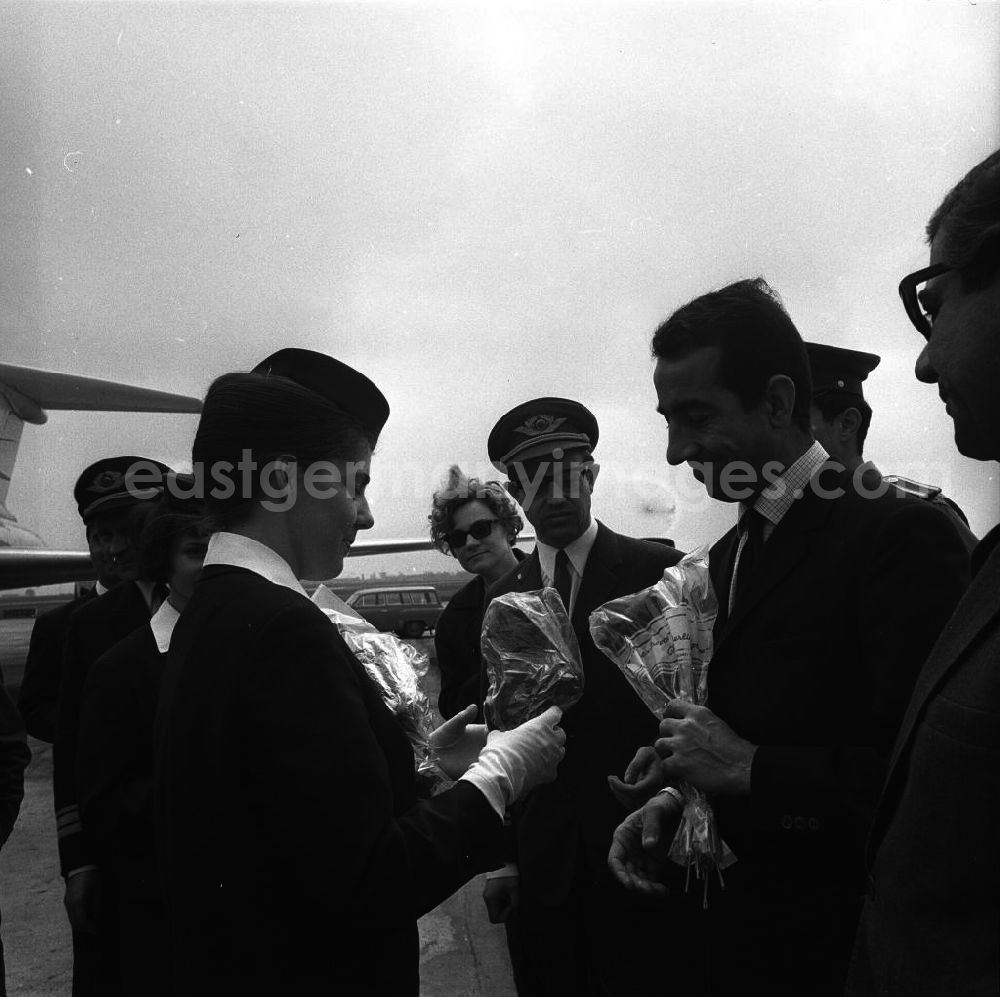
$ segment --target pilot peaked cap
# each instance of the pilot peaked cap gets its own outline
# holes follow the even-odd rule
[[[528,400],[502,415],[489,435],[487,446],[490,461],[501,471],[508,474],[510,464],[551,455],[560,460],[565,452],[585,450],[589,455],[598,443],[599,430],[596,418],[585,406],[573,400],[555,397],[545,397]]]

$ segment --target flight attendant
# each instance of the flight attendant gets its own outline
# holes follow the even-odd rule
[[[119,988],[126,997],[158,997],[169,993],[166,940],[154,836],[152,731],[159,689],[173,628],[194,589],[207,548],[203,505],[193,498],[191,484],[181,475],[170,475],[164,493],[148,517],[137,543],[141,577],[168,585],[169,594],[152,618],[100,657],[90,668],[83,692],[77,750],[77,778],[81,823],[98,851],[104,898],[100,914],[115,913],[99,932],[103,963],[115,974],[107,986]]]
[[[308,599],[298,579],[336,577],[358,531],[374,525],[366,496],[372,451],[390,409],[383,395],[366,377],[332,358],[312,351],[289,349],[274,354],[250,373],[224,374],[208,390],[193,448],[194,464],[214,526],[201,578],[173,632],[154,730],[156,831],[170,934],[174,992],[181,994],[366,993],[419,994],[417,917],[439,904],[474,874],[502,864],[502,812],[531,786],[554,778],[564,738],[554,709],[508,733],[492,732],[482,749],[482,728],[465,728],[469,713],[450,720],[438,742],[454,740],[453,755],[469,752],[472,762],[453,788],[431,800],[417,801],[412,747],[376,689],[327,617]]]

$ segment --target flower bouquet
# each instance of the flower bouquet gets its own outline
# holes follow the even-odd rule
[[[708,570],[708,551],[703,547],[685,556],[678,564],[665,570],[662,580],[640,592],[604,604],[590,614],[590,631],[595,643],[620,669],[642,701],[661,720],[668,705],[674,698],[704,706],[707,696],[708,669],[713,649],[713,629],[718,607]],[[737,860],[718,835],[711,806],[703,793],[685,782],[681,787],[686,804],[669,856],[677,863],[704,881],[704,900],[707,905],[708,880],[713,869],[722,882],[722,870]]]
[[[434,795],[448,787],[452,781],[437,765],[430,739],[434,726],[429,704],[419,682],[426,674],[429,664],[427,656],[393,634],[379,631],[325,586],[319,585],[311,599],[337,627],[344,640],[376,686],[383,700],[404,730],[414,750],[416,771],[419,779]]]
[[[578,701],[583,692],[584,676],[578,641],[558,593],[552,587],[539,590],[507,593],[494,599],[486,609],[481,637],[482,655],[489,683],[484,703],[484,715],[489,729],[508,730],[538,715],[553,704],[565,710]]]

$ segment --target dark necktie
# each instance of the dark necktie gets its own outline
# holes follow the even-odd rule
[[[739,552],[731,591],[730,612],[744,599],[753,575],[759,568],[764,540],[764,527],[766,520],[759,512],[751,508],[745,512],[738,525],[738,534],[746,537]]]
[[[154,615],[166,600],[169,594],[169,588],[167,584],[163,582],[156,582],[152,591],[150,616]]]
[[[568,555],[564,549],[559,549],[556,554],[554,572],[554,586],[559,594],[569,616],[570,609],[572,586],[572,580]]]

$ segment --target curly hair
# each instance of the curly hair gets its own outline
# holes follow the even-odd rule
[[[431,540],[442,553],[451,553],[445,538],[447,533],[451,530],[453,517],[460,508],[471,501],[480,501],[488,507],[502,525],[506,533],[509,544],[513,546],[520,531],[523,527],[523,522],[513,501],[502,484],[494,480],[484,482],[477,478],[467,478],[457,465],[451,465],[440,489],[435,492],[432,499],[432,508],[429,518]]]

